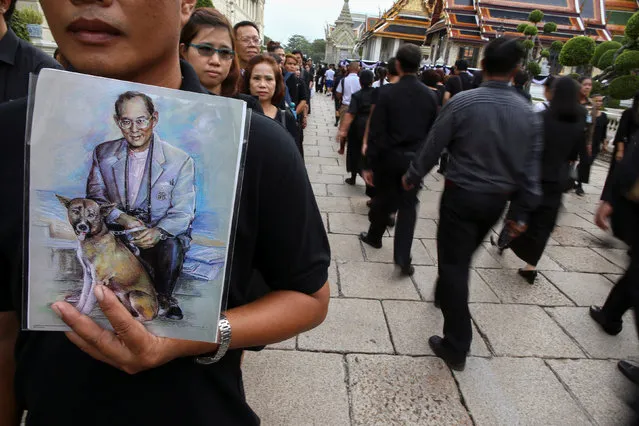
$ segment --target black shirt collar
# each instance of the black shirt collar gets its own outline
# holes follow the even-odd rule
[[[180,59],[180,65],[182,77],[182,83],[180,87],[180,90],[192,92],[208,94],[209,93],[201,84],[198,76],[195,71],[192,67],[187,61]]]
[[[20,41],[10,27],[4,37],[0,41],[0,61],[11,65],[15,65],[15,58],[16,54]]]

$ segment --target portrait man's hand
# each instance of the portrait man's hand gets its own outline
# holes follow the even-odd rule
[[[148,249],[153,247],[158,244],[162,237],[162,231],[158,228],[150,228],[136,233],[132,241],[134,245],[142,249]]]
[[[120,215],[116,221],[119,225],[123,226],[126,229],[132,229],[140,227],[145,227],[144,223],[142,222],[138,219],[132,216],[123,213],[123,214]]]
[[[72,306],[65,302],[57,302],[51,307],[54,311],[73,331],[65,333],[67,337],[77,346],[92,357],[130,374],[133,374],[160,366],[174,359],[189,354],[184,352],[184,341],[158,337],[149,332],[140,322],[136,321],[111,290],[102,285],[95,285],[95,294],[100,307],[112,326],[114,331],[104,329],[87,316],[80,313]]]

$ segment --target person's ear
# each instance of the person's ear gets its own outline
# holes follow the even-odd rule
[[[188,49],[188,48],[184,43],[180,43],[179,48],[180,56],[184,59],[186,59],[186,53]]]
[[[181,6],[180,10],[181,16],[181,27],[183,28],[189,20],[196,6],[197,0],[181,0]]]
[[[153,120],[153,129],[158,123],[159,119],[159,115],[158,111],[155,111],[152,116]]]
[[[118,126],[119,128],[119,118],[117,114],[114,114],[113,117],[114,121],[117,127]]]

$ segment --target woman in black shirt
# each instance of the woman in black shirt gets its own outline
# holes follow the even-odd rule
[[[360,79],[361,90],[352,95],[348,111],[339,129],[338,138],[340,142],[347,137],[348,145],[346,161],[347,171],[351,173],[351,177],[346,179],[346,183],[350,185],[355,185],[356,176],[361,173],[362,167],[362,143],[367,122],[373,102],[373,93],[375,89],[371,88],[374,78],[373,71],[365,70],[360,73]]]
[[[565,77],[556,81],[554,89],[554,95],[549,109],[541,113],[544,130],[544,147],[542,159],[541,185],[543,193],[542,200],[538,208],[531,213],[526,232],[511,242],[510,247],[516,255],[528,264],[518,272],[532,285],[537,275],[536,266],[543,253],[548,240],[555,226],[561,202],[564,187],[569,178],[569,169],[570,163],[576,161],[580,149],[584,143],[585,110],[578,104],[577,97],[579,87],[571,77]]]

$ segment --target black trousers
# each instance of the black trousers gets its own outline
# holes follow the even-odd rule
[[[561,204],[562,194],[561,190],[557,184],[551,188],[544,187],[544,192],[543,197],[539,206],[530,216],[527,231],[511,242],[510,247],[518,257],[530,265],[535,266],[537,265],[544,251],[551,234],[554,229]]]
[[[160,296],[171,297],[174,291],[177,281],[182,270],[185,254],[185,250],[180,240],[174,237],[170,237],[165,240],[161,241],[155,246],[148,249],[140,249],[140,256],[147,264],[151,269],[151,273],[156,291]]]
[[[410,191],[405,191],[402,186],[401,178],[407,170],[414,153],[391,152],[387,154],[384,159],[373,167],[375,189],[375,194],[369,212],[370,227],[368,233],[369,239],[373,241],[381,241],[388,224],[388,219],[390,214],[397,212],[394,242],[394,261],[397,265],[406,266],[411,264],[411,250],[417,216],[417,207],[419,202],[417,195],[419,191],[417,187]]]
[[[467,354],[470,348],[472,337],[471,317],[468,306],[468,292],[469,271],[472,257],[493,225],[498,221],[509,199],[509,194],[483,194],[467,191],[447,182],[440,205],[440,219],[437,236],[438,264],[439,277],[436,288],[436,297],[439,301],[444,318],[444,344],[459,354]]]

